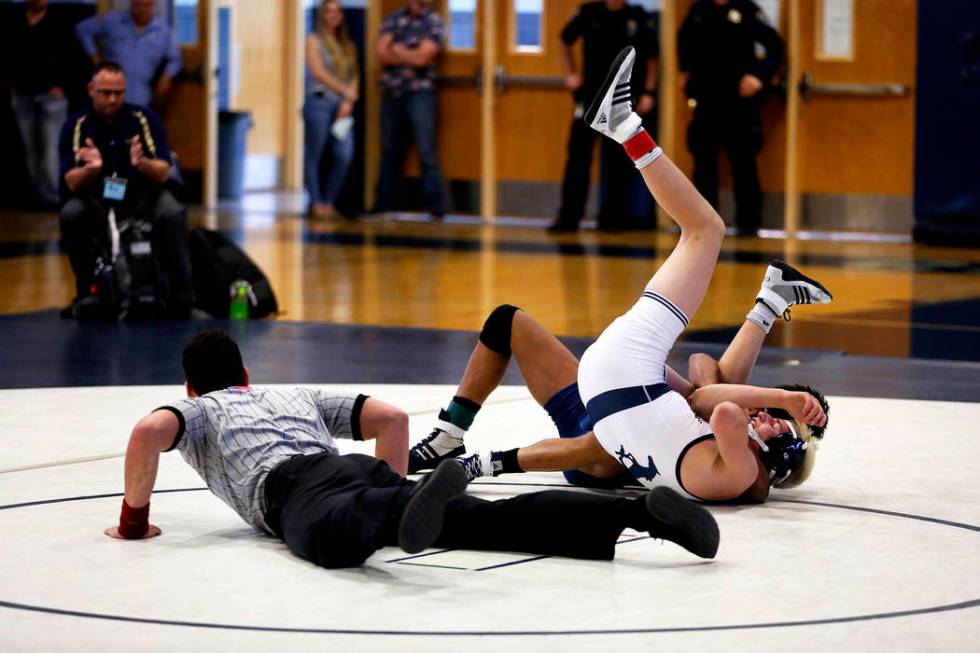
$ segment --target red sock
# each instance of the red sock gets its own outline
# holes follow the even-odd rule
[[[662,154],[662,151],[645,129],[641,128],[638,132],[623,143],[625,149],[630,158],[633,160],[637,168],[641,168],[645,167],[651,163]]]

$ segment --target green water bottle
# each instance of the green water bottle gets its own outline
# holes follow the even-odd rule
[[[250,283],[244,280],[236,280],[230,286],[230,307],[229,318],[232,320],[247,320],[249,316],[249,307],[252,290]]]

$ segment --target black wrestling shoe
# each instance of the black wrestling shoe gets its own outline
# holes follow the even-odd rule
[[[804,304],[826,304],[831,302],[833,297],[830,291],[818,281],[807,276],[783,261],[775,258],[768,266],[756,300],[770,309],[777,317],[781,315],[789,322],[789,307]]]
[[[449,422],[449,416],[445,409],[441,409],[439,414],[439,418],[431,433],[409,450],[408,473],[413,474],[426,469],[433,469],[443,460],[456,458],[466,453],[464,442],[465,430]]]
[[[468,481],[466,473],[461,465],[455,460],[443,460],[433,472],[415,484],[399,520],[398,535],[398,543],[401,549],[410,554],[417,553],[431,546],[441,533],[447,503],[465,492]]]
[[[491,451],[485,450],[467,456],[463,456],[456,458],[466,473],[468,482],[471,482],[477,478],[482,477],[494,477],[494,464]]]
[[[633,65],[636,54],[632,47],[627,47],[620,52],[610,67],[605,81],[593,100],[584,117],[585,122],[592,128],[622,144],[642,128],[642,119],[632,110],[630,85]]]
[[[669,487],[657,487],[649,492],[645,499],[646,509],[656,522],[649,530],[650,535],[655,538],[669,540],[678,544],[701,558],[714,558],[717,552],[720,536],[717,524],[710,512],[693,502],[687,500]]]

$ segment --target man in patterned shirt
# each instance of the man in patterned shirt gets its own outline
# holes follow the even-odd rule
[[[383,22],[376,46],[377,57],[383,68],[381,80],[383,95],[381,110],[381,158],[373,212],[391,211],[397,193],[404,161],[404,148],[410,130],[416,143],[421,167],[423,198],[429,211],[435,219],[441,219],[445,213],[443,183],[436,148],[436,127],[435,60],[442,46],[445,30],[442,17],[432,8],[432,0],[409,0],[406,7],[389,15]]]
[[[125,459],[125,491],[119,525],[106,529],[105,534],[118,539],[139,539],[160,535],[161,530],[148,522],[149,506],[161,452],[177,449],[213,492],[254,528],[282,539],[294,554],[329,569],[359,565],[381,547],[396,544],[411,554],[433,545],[449,548],[514,551],[592,559],[612,559],[619,534],[627,527],[676,542],[701,557],[714,558],[719,540],[717,525],[709,513],[665,487],[651,492],[644,499],[591,495],[559,491],[535,492],[493,502],[463,494],[468,480],[458,461],[446,460],[420,483],[404,479],[407,463],[408,419],[404,411],[364,395],[340,394],[305,388],[287,390],[252,388],[237,344],[224,333],[209,330],[192,338],[183,349],[183,364],[188,398],[163,406],[141,420],[132,431]],[[376,458],[359,454],[340,455],[334,438],[376,439]]]

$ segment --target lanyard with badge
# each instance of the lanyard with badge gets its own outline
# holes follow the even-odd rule
[[[103,185],[103,198],[107,200],[120,202],[124,200],[128,180],[117,175],[117,163],[116,140],[114,139],[110,141],[110,151],[111,155],[113,172],[111,177],[104,178]]]

